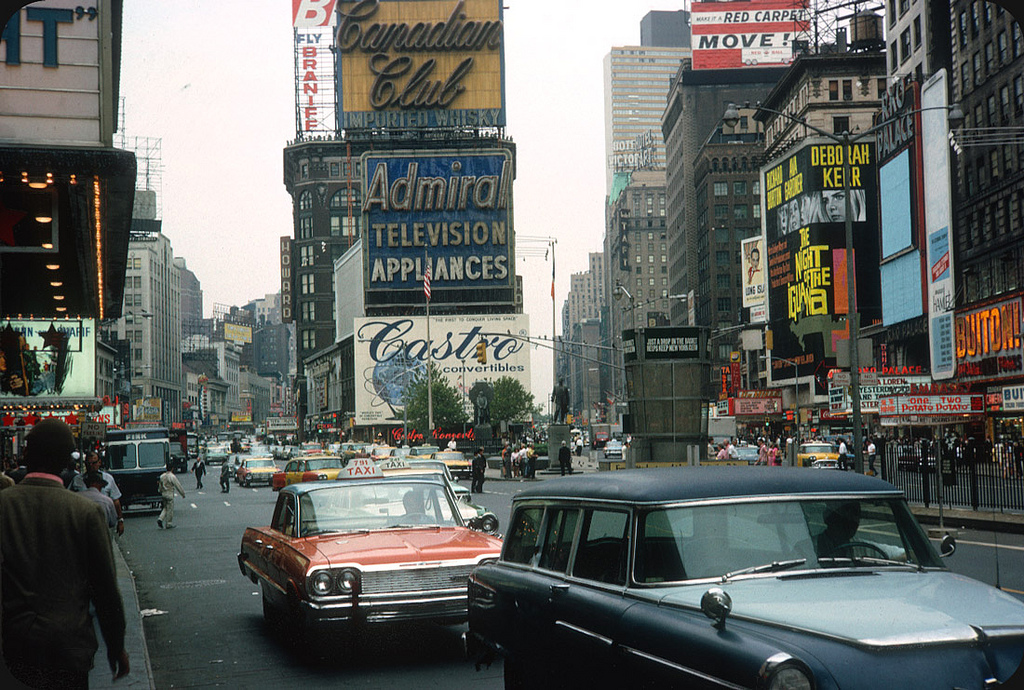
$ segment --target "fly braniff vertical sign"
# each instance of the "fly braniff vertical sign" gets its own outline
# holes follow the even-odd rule
[[[300,137],[305,133],[334,133],[337,128],[335,84],[336,84],[336,71],[333,47],[336,14],[335,10],[336,0],[292,0],[293,18],[296,102],[296,134]]]

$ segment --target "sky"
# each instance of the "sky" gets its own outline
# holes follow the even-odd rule
[[[295,137],[293,44],[290,0],[134,0],[125,3],[120,85],[124,104],[124,135],[160,139],[163,232],[202,284],[205,316],[217,305],[240,305],[280,290],[278,238],[292,235],[291,202],[283,184],[283,148]],[[506,134],[518,147],[513,222],[517,235],[555,237],[556,329],[561,332],[561,308],[570,287],[570,274],[588,270],[588,253],[600,251],[604,227],[605,182],[603,60],[613,46],[639,45],[641,20],[649,11],[686,9],[688,1],[653,3],[634,0],[505,0],[504,27],[507,121]],[[551,257],[531,256],[517,259],[515,271],[524,277],[524,305],[534,336],[552,337]],[[533,390],[539,404],[546,400],[552,385],[552,350],[535,347],[531,363]]]

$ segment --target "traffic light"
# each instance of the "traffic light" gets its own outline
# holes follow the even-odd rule
[[[486,364],[487,360],[487,344],[486,340],[482,339],[476,344],[476,360],[481,364]]]

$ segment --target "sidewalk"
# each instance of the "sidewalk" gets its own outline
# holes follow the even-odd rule
[[[135,582],[121,551],[119,543],[115,539],[114,552],[118,584],[123,603],[126,624],[125,647],[129,656],[130,674],[114,682],[107,660],[106,647],[94,618],[94,625],[99,646],[94,659],[94,667],[90,672],[88,682],[91,689],[111,689],[124,690],[128,688],[146,690],[155,690],[143,627],[142,616],[135,586]]]

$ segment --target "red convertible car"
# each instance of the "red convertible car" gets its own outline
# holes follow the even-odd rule
[[[270,624],[284,627],[290,637],[303,637],[303,632],[330,628],[350,631],[365,624],[414,620],[456,624],[467,621],[469,573],[482,562],[497,560],[502,546],[498,538],[465,527],[453,494],[441,475],[383,477],[379,476],[293,484],[281,489],[270,526],[246,528],[237,560],[242,574],[260,587],[264,616]]]

